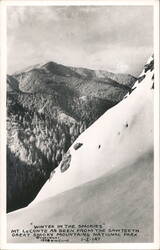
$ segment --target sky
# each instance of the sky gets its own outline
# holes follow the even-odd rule
[[[118,73],[127,73],[137,75],[141,72],[143,66],[148,58],[153,52],[153,8],[150,6],[8,6],[7,11],[7,49],[8,73],[11,74],[32,65],[52,61],[70,66],[85,67],[93,69],[106,70]]]

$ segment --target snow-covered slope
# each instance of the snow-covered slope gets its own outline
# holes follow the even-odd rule
[[[140,77],[132,88],[133,92],[118,104],[109,110],[102,116],[90,127],[86,131],[80,135],[71,147],[59,166],[56,170],[52,178],[46,182],[34,201],[30,205],[34,205],[40,201],[76,187],[88,182],[96,179],[104,175],[108,175],[112,172],[116,172],[122,168],[129,166],[145,155],[153,152],[153,87],[154,89],[153,80],[153,57],[151,57],[145,66],[143,71]],[[66,171],[62,171],[62,167],[67,169]]]
[[[146,154],[142,157],[133,163],[135,164],[128,165],[120,170],[110,175],[104,175],[104,176],[58,195],[42,201],[38,203],[34,206],[30,206],[25,208],[8,214],[7,220],[8,222],[8,243],[20,243],[24,242],[29,243],[41,242],[44,243],[40,238],[36,238],[36,234],[33,230],[36,225],[56,225],[60,224],[67,225],[100,225],[104,223],[107,232],[109,228],[126,228],[138,229],[139,231],[138,235],[134,237],[130,235],[124,237],[115,235],[111,236],[100,237],[98,241],[90,238],[90,242],[140,242],[153,242],[153,154]],[[28,237],[12,237],[10,231],[14,229],[18,229],[22,231],[31,232]],[[79,242],[83,243],[80,236],[77,235],[73,237],[72,235],[66,238],[71,242]],[[62,241],[66,239],[65,235],[61,237],[59,237]],[[47,234],[43,234],[47,243]],[[55,234],[53,237],[53,243]]]

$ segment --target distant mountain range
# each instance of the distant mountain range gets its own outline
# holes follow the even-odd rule
[[[16,90],[16,88],[22,92],[29,93],[40,93],[42,92],[55,94],[55,92],[61,92],[61,88],[63,87],[67,93],[73,94],[76,96],[82,96],[87,95],[94,96],[100,98],[104,98],[113,101],[119,101],[121,98],[124,92],[128,91],[136,80],[136,78],[130,75],[120,74],[115,74],[110,72],[97,70],[92,70],[83,68],[79,68],[69,67],[58,64],[54,62],[49,62],[41,66],[41,65],[32,66],[24,71],[8,76],[8,91]],[[115,93],[112,95],[113,89]],[[16,85],[17,81],[20,84]]]

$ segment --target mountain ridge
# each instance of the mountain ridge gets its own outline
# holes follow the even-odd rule
[[[68,77],[73,77],[80,78],[83,80],[99,80],[107,78],[121,84],[125,85],[128,84],[130,88],[130,86],[137,78],[132,76],[129,74],[116,74],[111,72],[99,70],[94,70],[85,68],[71,67],[60,64],[51,61],[44,64],[36,65],[34,67],[34,65],[23,71],[23,70],[16,73],[12,74],[16,79],[20,79],[18,78],[26,73],[31,73],[32,71],[36,71],[40,73],[45,73],[48,78],[52,75],[56,75]],[[55,79],[49,79],[52,81]]]
[[[78,71],[81,76],[83,73],[85,77],[88,72],[89,73],[91,77],[96,76],[100,73],[102,75],[106,73],[107,74],[114,75],[127,76],[132,77],[136,79],[138,77],[131,75],[133,74],[125,73],[115,73],[107,70],[93,69],[92,69],[88,67],[82,67],[76,66],[64,65],[60,63],[58,63],[54,61],[47,61],[47,60],[44,62],[39,64],[35,64],[31,66],[26,67],[11,74],[9,75],[17,75],[22,73],[23,72],[27,72],[33,69],[38,69],[43,68],[46,66],[44,65],[53,64],[59,66],[63,66],[67,68],[69,68],[78,73]],[[86,74],[85,73],[86,71]]]

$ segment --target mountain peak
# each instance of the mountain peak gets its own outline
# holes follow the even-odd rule
[[[50,66],[59,65],[59,64],[53,61],[49,61],[40,66],[42,67],[46,67]]]

